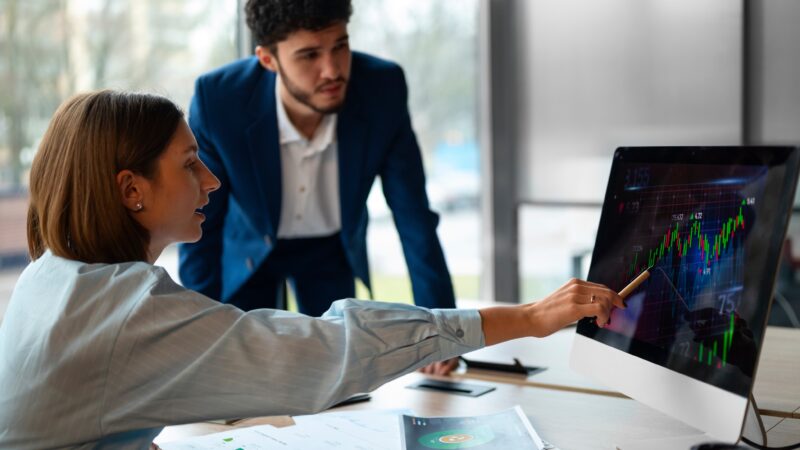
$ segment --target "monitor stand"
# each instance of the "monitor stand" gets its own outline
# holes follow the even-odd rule
[[[767,434],[756,403],[751,392],[749,399],[742,435],[755,443],[767,446]]]
[[[662,450],[689,449],[695,445],[711,442],[719,442],[718,440],[698,430],[696,434],[687,435],[666,439],[662,438],[656,439],[619,439],[611,449],[616,450]],[[751,393],[746,413],[742,436],[746,437],[753,442],[766,446],[767,442],[766,432],[758,410],[757,405]]]

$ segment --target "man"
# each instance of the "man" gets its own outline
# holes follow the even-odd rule
[[[352,8],[349,0],[249,0],[245,7],[248,24],[257,41],[256,55],[212,71],[197,80],[188,120],[198,142],[202,159],[223,183],[203,212],[207,217],[201,242],[180,246],[180,276],[185,286],[244,309],[280,307],[285,280],[291,284],[301,313],[320,316],[334,300],[355,296],[355,276],[370,288],[366,243],[367,214],[366,201],[376,176],[381,177],[384,194],[393,214],[409,269],[416,304],[427,307],[455,308],[453,289],[436,231],[438,216],[429,209],[420,151],[411,124],[407,104],[407,89],[401,68],[395,64],[349,50],[347,27]]]

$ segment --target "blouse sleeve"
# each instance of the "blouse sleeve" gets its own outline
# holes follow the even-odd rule
[[[433,310],[407,305],[347,299],[336,301],[321,319],[284,311],[264,309],[245,312],[176,285],[164,271],[130,311],[118,335],[111,355],[103,405],[102,430],[106,433],[212,419],[310,413],[322,410],[357,392],[368,392],[391,380],[425,365],[477,349],[484,345],[480,316],[476,310]]]

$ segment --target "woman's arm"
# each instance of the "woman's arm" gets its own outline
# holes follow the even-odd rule
[[[523,305],[488,307],[480,310],[485,343],[487,346],[522,337],[541,337],[546,336],[584,317],[597,317],[597,324],[607,324],[612,307],[626,308],[624,303],[617,293],[601,285],[580,280],[573,279],[539,302]]]

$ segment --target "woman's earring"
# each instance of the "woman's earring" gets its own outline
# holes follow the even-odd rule
[[[143,206],[141,202],[137,202],[135,205],[135,211],[137,212],[142,210],[143,208]]]

